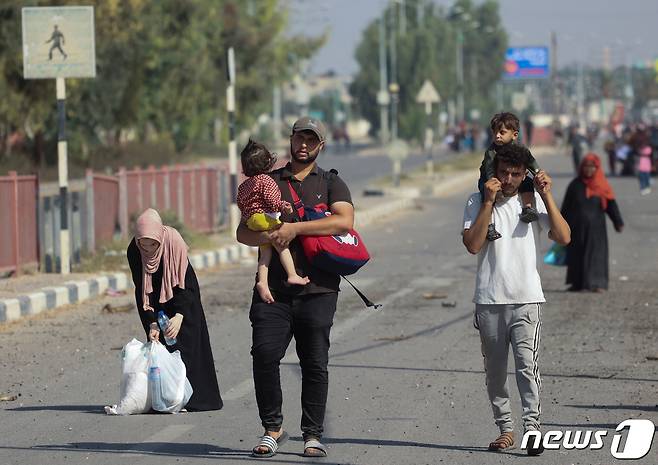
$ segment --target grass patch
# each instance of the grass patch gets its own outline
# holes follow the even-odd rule
[[[130,241],[122,239],[101,245],[95,253],[84,252],[80,263],[71,265],[73,272],[90,273],[94,273],[102,271],[124,271],[130,268],[126,257],[126,250]]]
[[[481,164],[483,156],[482,153],[476,152],[469,152],[467,153],[461,154],[454,158],[444,163],[434,164],[434,168],[435,172],[449,172],[469,170],[474,169],[478,169]]]
[[[129,265],[126,256],[126,250],[133,236],[128,239],[117,239],[111,242],[100,245],[95,253],[83,253],[80,264],[72,264],[72,271],[86,273],[94,273],[102,271],[125,271],[129,269]],[[170,211],[160,212],[164,224],[177,229],[191,250],[207,250],[215,248],[216,245],[211,236],[206,234],[197,232],[190,229],[182,222],[174,212]],[[137,217],[131,217],[131,231],[134,231],[134,224]]]

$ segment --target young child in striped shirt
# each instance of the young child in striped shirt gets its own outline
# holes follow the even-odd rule
[[[292,213],[293,209],[290,203],[282,199],[281,191],[272,177],[267,174],[275,163],[276,157],[263,144],[250,140],[241,153],[241,160],[244,174],[249,178],[238,186],[237,203],[242,215],[242,219],[250,230],[260,232],[275,229],[281,224],[280,216],[282,212]],[[258,271],[256,289],[261,299],[267,303],[273,303],[274,299],[268,285],[268,270],[272,255],[272,244],[266,244],[259,247]],[[297,274],[290,250],[287,247],[278,251],[281,263],[288,276],[287,282],[292,285],[306,285],[309,281],[308,277],[302,277]]]

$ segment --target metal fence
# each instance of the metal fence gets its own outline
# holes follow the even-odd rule
[[[79,263],[84,251],[95,252],[101,244],[131,236],[131,222],[147,207],[173,212],[186,227],[199,232],[209,232],[228,228],[230,221],[230,177],[227,161],[210,165],[181,165],[128,170],[121,168],[116,176],[101,175],[88,170],[84,179],[73,180],[69,183],[68,220],[72,263]],[[58,271],[60,254],[59,233],[61,218],[61,209],[58,183],[39,183],[36,176],[18,176],[14,171],[8,176],[0,178],[0,236],[3,240],[0,249],[0,272],[19,271],[22,266],[41,266],[42,270],[48,272]]]
[[[203,165],[185,166],[176,165],[167,167],[129,170],[121,169],[118,174],[119,192],[119,219],[120,229],[123,236],[129,235],[129,221],[149,206],[161,211],[173,211],[186,226],[200,232],[209,232],[226,225],[228,218],[227,192],[228,172],[225,166],[207,166]]]
[[[18,176],[16,172],[11,171],[8,176],[0,177],[0,238],[2,238],[2,245],[0,249],[0,272],[12,272],[19,274],[23,267],[38,265],[39,257],[37,234],[37,203],[38,181],[37,176]]]

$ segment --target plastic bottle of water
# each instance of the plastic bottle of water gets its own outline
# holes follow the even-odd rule
[[[162,400],[161,391],[162,393],[160,368],[157,366],[151,366],[149,369],[149,389],[151,389],[151,396],[152,408],[157,411],[163,411],[166,409],[166,405],[163,404]]]
[[[173,345],[177,342],[175,338],[169,338],[164,334],[170,323],[170,321],[164,311],[158,311],[158,324],[163,334],[167,345]]]

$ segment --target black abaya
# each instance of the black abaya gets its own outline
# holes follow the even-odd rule
[[[149,301],[155,312],[143,310],[142,285],[142,266],[141,257],[134,238],[128,247],[127,254],[135,287],[135,298],[141,321],[148,338],[150,324],[156,321],[158,311],[163,310],[171,319],[177,312],[184,316],[176,343],[172,346],[165,345],[170,352],[179,350],[187,371],[187,377],[193,389],[193,395],[185,408],[191,411],[219,410],[223,405],[219,390],[207,326],[201,302],[199,285],[194,271],[189,261],[185,277],[185,289],[175,286],[173,298],[164,303],[158,303],[162,279],[162,262],[152,277],[153,292],[149,296]],[[165,344],[163,332],[160,331],[160,343]]]
[[[586,197],[586,187],[580,178],[576,178],[569,184],[562,207],[562,215],[568,223],[571,229],[571,241],[567,247],[567,272],[566,283],[571,285],[574,290],[586,289],[591,290],[599,288],[608,289],[608,241],[605,215],[608,215],[617,229],[624,225],[617,203],[614,199],[608,201],[607,208],[603,209],[599,196]]]

